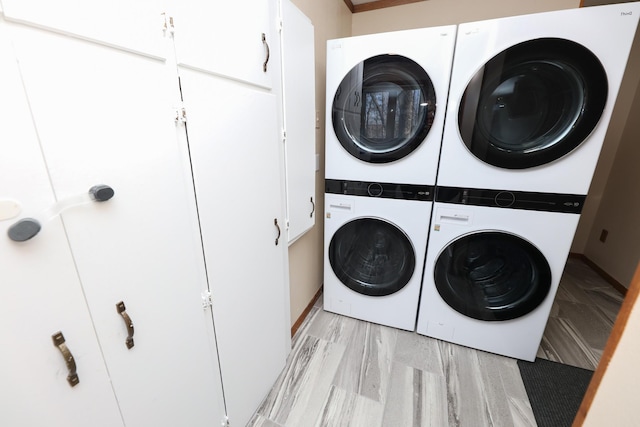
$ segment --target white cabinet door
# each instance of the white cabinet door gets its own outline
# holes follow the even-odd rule
[[[315,218],[315,83],[314,27],[308,18],[288,0],[282,0],[282,51],[284,124],[286,132],[286,167],[287,209],[289,226],[288,231],[289,243],[294,241],[315,225]]]
[[[232,425],[245,425],[273,384],[284,365],[290,346],[288,315],[288,292],[286,270],[286,238],[284,234],[281,166],[278,141],[276,96],[264,90],[254,90],[250,86],[204,73],[180,68],[181,84],[187,116],[188,135],[209,281],[213,295],[213,308],[228,415]]]
[[[177,143],[173,94],[177,84],[175,69],[153,59],[81,40],[24,28],[15,28],[16,47],[24,82],[56,197],[60,202],[85,193],[95,184],[107,184],[115,190],[114,198],[102,203],[94,202],[71,208],[61,214],[117,399],[127,427],[218,426],[225,414],[210,311],[202,309],[202,293],[207,287],[199,236],[192,187],[185,170],[183,148]],[[134,326],[134,348],[126,347],[127,329],[115,306],[122,300]]]
[[[267,88],[272,86],[272,73],[269,61],[269,45],[278,42],[271,36],[274,25],[270,20],[269,9],[270,1],[260,0],[238,1],[229,1],[173,0],[171,11],[175,25],[175,41],[178,64]]]
[[[5,203],[4,215],[0,219],[0,269],[2,276],[0,290],[1,336],[0,368],[0,426],[123,426],[120,414],[104,363],[61,222],[57,219],[46,223],[34,239],[15,243],[7,235],[10,226],[23,217],[37,217],[54,203],[54,198],[13,52],[9,46],[5,25],[0,21],[0,68],[3,74],[0,83],[0,203]],[[53,344],[52,335],[62,331],[67,346],[75,360],[79,383],[72,388],[67,381],[68,370],[62,354]],[[22,209],[15,218],[6,207],[11,201]]]
[[[101,42],[113,46],[158,57],[164,57],[163,24],[164,0],[111,0],[107,1],[85,0],[0,0],[7,19],[26,23],[82,38]]]

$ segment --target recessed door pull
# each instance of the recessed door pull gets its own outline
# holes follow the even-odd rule
[[[80,195],[60,200],[47,209],[37,218],[25,218],[21,219],[9,227],[8,231],[8,235],[11,240],[18,242],[22,242],[31,239],[40,232],[43,224],[53,219],[67,209],[92,202],[104,202],[110,200],[114,195],[114,191],[109,185],[97,185],[90,188],[88,192]]]
[[[126,312],[126,308],[124,302],[120,300],[116,305],[117,312],[121,315],[125,323],[127,329],[128,335],[125,341],[127,348],[130,349],[134,346],[134,338],[133,340],[134,332],[134,327],[132,322],[129,316]]]
[[[68,348],[65,343],[65,339],[62,333],[60,331],[52,335],[53,343],[60,351],[65,361],[68,371],[67,381],[71,387],[76,386],[79,382],[79,378],[76,372],[76,364],[73,356]]]

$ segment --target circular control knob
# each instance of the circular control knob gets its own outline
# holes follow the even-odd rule
[[[515,202],[516,199],[514,194],[510,192],[506,191],[502,191],[496,195],[494,200],[497,206],[502,207],[508,207],[512,206]]]
[[[378,197],[382,195],[383,193],[383,188],[381,184],[379,183],[372,183],[368,185],[367,190],[369,196],[374,197]]]

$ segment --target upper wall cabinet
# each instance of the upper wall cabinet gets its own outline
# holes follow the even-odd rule
[[[272,88],[271,46],[278,41],[272,37],[274,24],[270,17],[270,1],[261,0],[214,2],[205,2],[198,0],[181,0],[173,2],[170,13],[173,18],[177,60],[180,65],[249,83],[266,88]]]
[[[315,180],[315,69],[314,28],[310,20],[288,0],[283,0],[281,4],[282,22],[281,40],[282,74],[283,122],[286,156],[286,179],[288,230],[288,242],[293,242],[315,225]]]
[[[58,207],[68,207],[61,214],[67,236],[60,237],[62,244],[68,241],[93,324],[79,320],[83,327],[97,334],[109,378],[106,382],[117,398],[125,425],[129,427],[164,426],[218,426],[225,415],[211,313],[203,307],[203,294],[207,287],[190,176],[184,160],[186,148],[178,144],[174,110],[177,81],[174,68],[163,61],[25,26],[14,26],[12,36],[24,86]],[[115,192],[111,200],[72,205],[97,184],[108,184]],[[29,252],[51,238],[46,231],[51,224],[44,221],[42,232],[19,246],[27,260]],[[46,285],[53,287],[67,286],[65,278],[52,272]],[[70,309],[79,310],[85,299],[69,302]],[[41,314],[24,312],[22,316],[36,322]],[[78,360],[79,375],[87,375],[83,360]],[[83,380],[78,390],[93,383]],[[128,320],[120,308],[119,302],[124,304]],[[46,398],[56,399],[57,394],[48,394]]]
[[[72,0],[0,0],[7,19],[30,24],[77,37],[94,41],[155,57],[165,57],[163,37],[164,13],[164,0],[140,0],[132,1],[122,0],[100,1]]]

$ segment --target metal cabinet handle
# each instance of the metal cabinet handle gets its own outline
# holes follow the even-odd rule
[[[132,322],[129,316],[126,312],[126,308],[124,302],[120,300],[116,305],[117,312],[121,315],[125,323],[127,329],[128,335],[125,341],[127,348],[130,349],[134,346],[134,338],[133,340],[134,332],[134,327]]]
[[[315,204],[313,200],[313,196],[311,196],[310,199],[310,201],[312,205],[312,210],[310,214],[311,219],[312,218],[315,211]]]
[[[277,246],[279,242],[279,240],[281,236],[281,230],[278,224],[277,218],[274,218],[274,225],[276,226],[278,233],[278,234],[275,240],[275,245]]]
[[[42,228],[42,224],[56,217],[69,208],[91,202],[104,202],[110,199],[114,196],[114,191],[109,185],[95,185],[89,189],[88,193],[84,193],[80,195],[63,199],[55,203],[41,214],[42,219],[30,218],[25,218],[21,219],[9,227],[8,231],[8,235],[11,240],[18,242],[22,242],[30,239],[39,233]]]
[[[266,58],[263,64],[263,72],[267,72],[267,65],[269,61],[270,55],[270,51],[269,46],[266,40],[266,36],[265,33],[262,33],[262,41],[264,45],[266,48]]]
[[[76,370],[76,364],[73,356],[68,348],[65,343],[65,339],[62,333],[60,331],[51,336],[53,340],[54,345],[59,349],[64,359],[68,369],[69,373],[67,377],[67,380],[70,386],[73,387],[79,383],[79,379]]]

